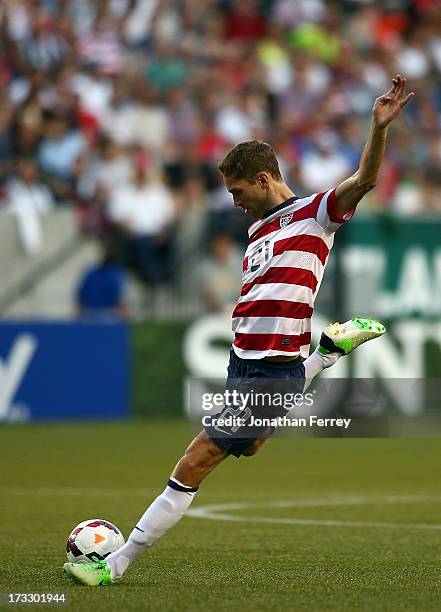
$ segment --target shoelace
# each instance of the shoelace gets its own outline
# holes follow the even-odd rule
[[[96,567],[96,569],[109,569],[105,560],[98,559],[97,557],[92,557],[94,563]]]

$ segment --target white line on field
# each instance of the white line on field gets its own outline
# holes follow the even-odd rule
[[[331,498],[316,498],[308,499],[212,504],[190,509],[186,516],[197,518],[222,521],[243,522],[272,523],[294,525],[300,525],[383,528],[402,529],[441,530],[441,524],[347,521],[328,519],[310,519],[274,517],[265,517],[249,515],[243,516],[229,513],[224,511],[244,510],[262,508],[310,508],[367,505],[406,504],[440,502],[441,496],[425,495],[390,495],[386,496],[346,496]],[[152,497],[159,491],[151,489],[109,489],[81,487],[50,487],[16,486],[0,488],[0,493],[4,495],[33,495],[71,497],[89,497],[119,498],[123,496],[132,497]]]
[[[264,502],[250,502],[208,505],[197,508],[190,509],[186,516],[221,521],[244,522],[273,523],[280,524],[343,527],[391,528],[398,529],[441,530],[441,524],[407,523],[360,521],[348,521],[328,519],[311,519],[272,517],[263,517],[250,515],[242,516],[223,512],[230,510],[243,510],[261,508],[294,508],[343,506],[393,504],[405,503],[409,504],[441,501],[441,496],[417,495],[399,495],[395,496],[347,496],[335,498],[272,501]]]

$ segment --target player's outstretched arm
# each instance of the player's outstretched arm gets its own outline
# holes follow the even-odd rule
[[[366,193],[375,187],[384,154],[388,126],[414,96],[414,92],[405,93],[407,79],[398,75],[393,80],[390,90],[375,100],[372,113],[372,121],[368,139],[361,156],[358,170],[350,177],[338,185],[336,189],[337,213],[342,217],[354,208]]]

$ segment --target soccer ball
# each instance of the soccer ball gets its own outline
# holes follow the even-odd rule
[[[89,563],[97,560],[102,560],[122,546],[125,542],[122,534],[118,528],[108,521],[100,519],[90,519],[80,523],[73,529],[68,538],[66,549],[68,561],[72,563]]]

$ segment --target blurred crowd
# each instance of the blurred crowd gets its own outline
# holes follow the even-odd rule
[[[2,0],[0,7],[0,210],[17,214],[29,252],[38,247],[38,216],[59,205],[75,207],[83,231],[99,234],[111,232],[117,239],[120,260],[134,267],[149,286],[167,282],[190,246],[200,244],[214,255],[225,251],[225,239],[233,245],[243,240],[248,222],[232,209],[230,196],[224,189],[216,164],[237,141],[256,138],[270,142],[277,152],[284,177],[297,194],[304,195],[331,187],[355,170],[366,137],[373,100],[389,88],[392,74],[403,73],[417,95],[391,131],[380,183],[361,208],[366,214],[388,211],[396,215],[417,216],[441,213],[441,3],[437,0],[203,0]]]

